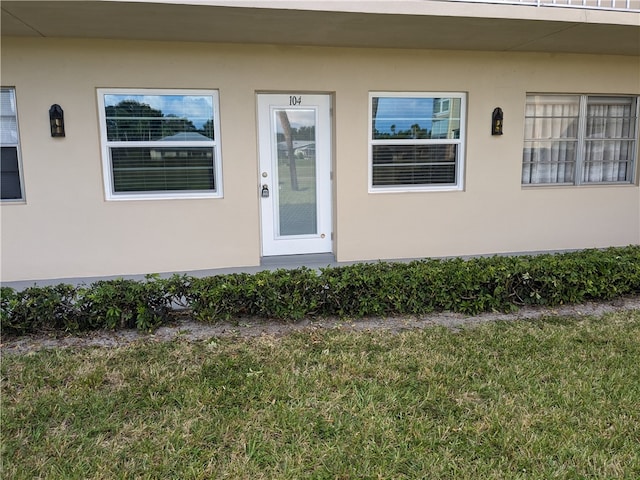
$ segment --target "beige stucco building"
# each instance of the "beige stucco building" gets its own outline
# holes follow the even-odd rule
[[[192,1],[2,2],[2,128],[1,279],[5,281],[172,272],[258,265],[269,256],[330,252],[339,262],[575,249],[640,243],[640,189],[638,185],[638,101],[640,86],[640,3],[608,4],[618,10],[448,1],[334,1]],[[55,135],[52,104],[63,110],[64,136]],[[502,132],[494,132],[492,114],[497,107],[503,111]]]

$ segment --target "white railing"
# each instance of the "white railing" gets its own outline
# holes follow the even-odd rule
[[[445,0],[448,1],[454,1],[480,3],[509,4],[516,5],[522,5],[544,7],[557,7],[574,8],[589,9],[608,10],[628,12],[640,12],[640,0]]]

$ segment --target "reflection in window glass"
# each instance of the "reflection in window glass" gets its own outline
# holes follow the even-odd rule
[[[279,189],[273,194],[277,195],[278,213],[278,232],[279,236],[298,235],[311,235],[317,233],[317,200],[316,189],[317,185],[316,144],[316,110],[298,109],[274,109],[277,146],[277,174]]]
[[[101,119],[103,123],[103,143],[105,162],[105,180],[108,198],[222,197],[221,185],[220,148],[217,132],[217,91],[198,92],[146,90],[131,92],[119,90],[100,90],[99,94],[101,102]]]
[[[374,97],[372,100],[373,104],[372,135],[374,139],[387,139],[392,140],[446,138],[455,139],[460,138],[460,98],[420,98],[398,97]]]
[[[104,98],[108,141],[165,141],[169,140],[188,141],[205,141],[214,139],[213,106],[213,100],[211,96],[191,95],[141,95],[107,94]]]
[[[464,94],[449,94],[444,96],[425,94],[371,94],[371,127],[370,150],[371,172],[371,189],[408,189],[439,187],[461,188],[461,176],[463,109]]]

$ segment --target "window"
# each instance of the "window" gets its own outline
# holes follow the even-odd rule
[[[633,183],[638,135],[638,98],[629,96],[547,95],[527,95],[526,103],[522,179],[524,185],[541,184],[545,185],[554,184],[578,185],[593,184],[626,184]]]
[[[464,129],[465,95],[460,93],[371,93],[370,98],[370,133],[369,146],[370,168],[370,191],[458,190],[462,189],[462,179],[464,152]]]
[[[436,99],[434,103],[434,113],[437,114],[447,113],[449,111],[450,105],[450,99],[448,98],[444,98],[440,99]]]
[[[116,90],[99,89],[98,93],[103,151],[103,162],[106,194],[108,199],[205,198],[222,196],[218,108],[218,91]]]
[[[21,181],[20,166],[19,138],[18,134],[16,100],[14,88],[1,87],[0,92],[0,185],[0,196],[1,200],[23,200],[23,190]]]

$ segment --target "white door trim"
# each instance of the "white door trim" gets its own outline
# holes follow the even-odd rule
[[[330,94],[295,94],[284,93],[280,94],[257,94],[259,158],[259,181],[258,190],[261,218],[261,256],[321,253],[332,252],[332,217],[331,146],[331,110],[332,98]],[[280,203],[280,199],[285,197],[289,179],[279,179],[279,172],[284,173],[282,165],[278,168],[279,142],[277,137],[279,112],[286,111],[287,118],[292,117],[291,126],[295,129],[297,113],[307,121],[313,119],[315,137],[307,142],[307,149],[311,145],[315,152],[311,157],[315,162],[315,179],[307,180],[304,168],[300,169],[303,183],[305,179],[312,184],[307,188],[301,188],[301,195],[312,196],[315,188],[315,206],[308,203],[309,214],[305,217],[308,229],[302,233],[283,232],[287,229],[280,222],[281,212],[290,205]],[[262,195],[265,186],[268,191],[268,198]],[[300,150],[306,147],[299,141]]]

